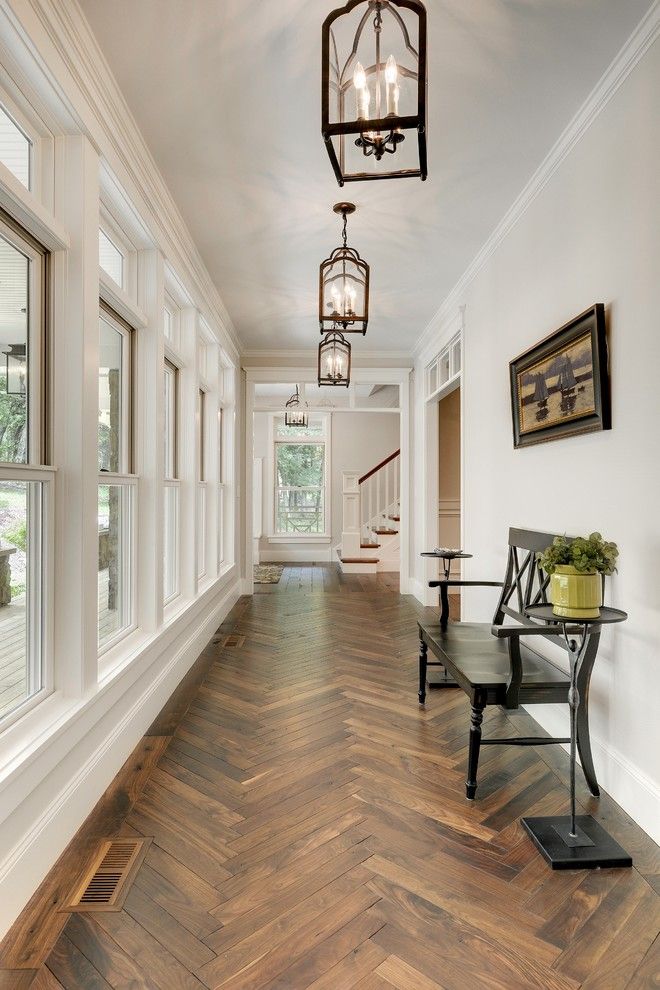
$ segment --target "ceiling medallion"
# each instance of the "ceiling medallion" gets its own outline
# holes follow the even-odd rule
[[[350,383],[351,359],[351,345],[339,330],[335,329],[327,333],[319,345],[318,356],[318,386],[348,387]]]
[[[344,333],[366,333],[368,321],[369,289],[369,266],[366,261],[362,260],[357,250],[347,246],[347,217],[356,211],[355,204],[342,202],[334,206],[334,212],[343,216],[342,246],[335,248],[329,257],[321,262],[319,274],[319,322],[321,334],[336,327]]]
[[[322,29],[322,134],[339,186],[344,182],[399,177],[427,177],[426,117],[427,36],[425,8],[421,0],[348,0],[344,7],[332,11],[325,19]]]
[[[308,425],[308,413],[301,408],[298,384],[294,393],[285,404],[285,426],[292,427],[302,427],[306,428]]]

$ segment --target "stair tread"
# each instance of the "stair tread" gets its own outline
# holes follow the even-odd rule
[[[356,564],[361,563],[376,564],[379,562],[379,558],[363,557],[340,557],[341,563],[354,563]]]
[[[378,543],[372,543],[364,542],[360,544],[362,550],[363,549],[376,549],[382,546]]]
[[[399,522],[400,520],[400,516],[398,515],[392,515],[388,516],[388,518],[393,521]]]
[[[372,531],[378,535],[398,535],[398,531],[393,529],[385,528],[377,528]]]

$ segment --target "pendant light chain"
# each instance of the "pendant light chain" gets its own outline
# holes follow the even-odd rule
[[[343,247],[346,248],[347,246],[347,215],[346,211],[343,211],[343,228],[342,233]]]

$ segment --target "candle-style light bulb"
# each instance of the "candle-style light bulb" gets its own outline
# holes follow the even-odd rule
[[[337,286],[333,285],[331,289],[331,294],[333,302],[334,312],[338,312],[341,304],[341,295],[339,290]]]
[[[398,76],[398,67],[394,57],[391,53],[386,61],[385,76],[386,82],[393,85],[396,84]]]
[[[353,74],[353,79],[356,95],[356,100],[357,114],[358,118],[368,118],[370,95],[365,70],[361,63],[358,61]]]
[[[399,88],[397,83],[398,75],[398,67],[393,55],[390,55],[387,60],[385,71],[387,106],[387,114],[398,114],[398,110]]]

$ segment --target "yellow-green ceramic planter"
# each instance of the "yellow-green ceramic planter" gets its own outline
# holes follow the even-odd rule
[[[550,595],[554,614],[559,616],[577,619],[586,618],[597,618],[600,613],[600,607],[602,603],[602,583],[601,576],[596,572],[588,573],[578,572],[572,565],[559,565],[551,576],[550,581]]]

